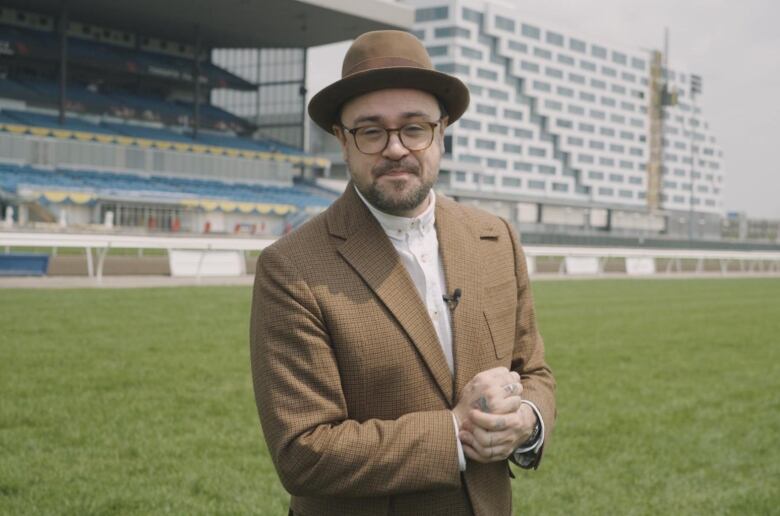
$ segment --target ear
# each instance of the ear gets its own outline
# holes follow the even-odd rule
[[[344,130],[340,125],[334,124],[332,127],[332,132],[339,142],[341,147],[343,160],[347,161],[348,156],[347,153],[348,140]]]
[[[442,153],[444,152],[444,141],[445,131],[448,126],[449,119],[446,116],[441,119],[439,127],[437,139]]]

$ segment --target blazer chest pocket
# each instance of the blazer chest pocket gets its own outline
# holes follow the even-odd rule
[[[514,346],[517,303],[517,288],[516,283],[514,279],[503,283],[485,288],[484,293],[483,311],[495,352],[496,358],[502,358],[511,353]]]

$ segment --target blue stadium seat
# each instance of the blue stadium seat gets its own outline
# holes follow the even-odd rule
[[[226,200],[241,202],[289,204],[302,209],[311,206],[328,206],[332,201],[296,186],[288,187],[279,187],[254,184],[229,183],[213,180],[169,177],[171,176],[145,176],[126,173],[99,172],[74,169],[57,169],[53,171],[38,169],[34,167],[5,163],[0,163],[0,189],[10,194],[16,194],[21,186],[36,187],[42,189],[80,191],[113,197],[120,196],[131,196],[143,200],[154,200],[159,201],[161,197],[172,199],[194,198]]]

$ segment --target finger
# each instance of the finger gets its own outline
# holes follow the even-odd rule
[[[522,398],[518,395],[514,395],[494,402],[491,406],[491,414],[498,415],[504,415],[516,412],[524,405]]]
[[[521,426],[521,418],[517,412],[512,412],[504,414],[488,414],[475,410],[469,411],[469,416],[473,425],[489,431],[516,430]]]
[[[521,395],[523,390],[522,384],[518,382],[512,382],[514,383],[505,384],[502,388],[506,396]]]
[[[476,427],[469,434],[473,439],[471,440],[477,443],[485,449],[510,445],[516,440],[514,431],[510,430],[496,431],[486,431],[484,428]]]
[[[464,443],[463,446],[464,454],[470,459],[474,461],[482,463],[487,463],[491,461],[487,458],[482,456],[470,446]]]
[[[512,451],[513,447],[506,445],[491,446],[487,447],[482,445],[469,434],[461,437],[461,443],[464,449],[469,448],[472,453],[469,457],[483,463],[505,460]]]

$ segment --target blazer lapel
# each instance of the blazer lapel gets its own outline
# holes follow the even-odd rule
[[[446,399],[450,401],[453,397],[453,381],[442,349],[426,308],[392,244],[380,225],[353,190],[350,182],[344,194],[335,204],[328,218],[330,233],[345,239],[337,250],[362,278],[396,319],[416,347]]]
[[[455,386],[452,403],[459,398],[461,390],[471,378],[478,373],[479,364],[485,362],[477,356],[481,349],[478,342],[480,329],[482,322],[482,290],[479,251],[479,240],[481,236],[495,236],[493,228],[475,228],[464,219],[465,214],[454,201],[440,195],[437,197],[436,224],[441,256],[445,273],[447,291],[451,293],[458,287],[461,291],[461,297],[458,304],[451,313],[453,345],[453,351],[455,359]]]

